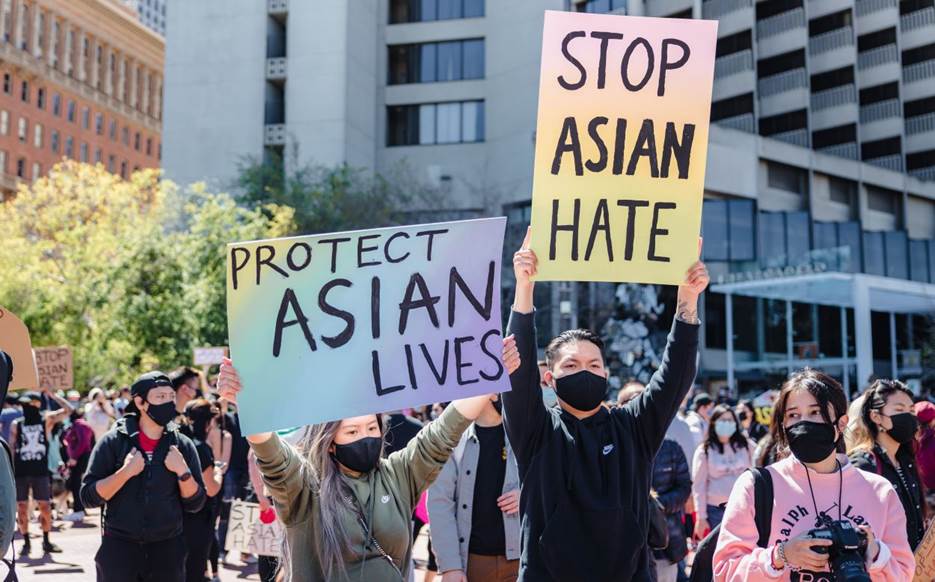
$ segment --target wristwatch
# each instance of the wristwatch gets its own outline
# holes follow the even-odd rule
[[[191,471],[186,471],[186,472],[179,476],[178,479],[179,482],[184,482],[192,478],[192,474]]]

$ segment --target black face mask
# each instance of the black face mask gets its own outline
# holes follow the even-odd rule
[[[177,414],[175,403],[171,401],[157,405],[149,403],[146,413],[154,422],[160,426],[165,427],[171,421],[176,418]]]
[[[498,400],[492,402],[492,404],[496,411],[499,415],[502,415],[502,401],[498,396]]]
[[[607,378],[584,370],[555,379],[555,389],[558,397],[568,405],[580,411],[591,411],[602,403],[607,391]]]
[[[380,457],[382,446],[382,438],[378,437],[365,437],[348,444],[334,444],[335,449],[333,456],[336,460],[349,469],[361,473],[365,473],[370,471],[376,467]]]
[[[834,452],[836,444],[836,432],[833,424],[808,421],[801,421],[785,429],[787,438],[791,452],[798,460],[804,463],[816,463],[825,459]]]
[[[887,431],[892,438],[901,444],[909,443],[914,438],[919,426],[917,417],[911,413],[906,412],[889,416],[893,424],[892,428]]]

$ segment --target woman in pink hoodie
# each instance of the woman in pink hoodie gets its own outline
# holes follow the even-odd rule
[[[759,547],[755,513],[753,474],[747,473],[739,478],[730,495],[713,560],[714,579],[721,581],[769,581],[776,580],[825,582],[833,580],[827,553],[831,540],[811,538],[810,530],[826,527],[831,522],[842,521],[866,535],[865,568],[874,582],[904,582],[913,579],[915,561],[907,539],[904,512],[895,490],[885,478],[855,469],[843,454],[843,431],[847,424],[847,401],[841,386],[833,378],[817,371],[806,369],[791,376],[783,386],[775,407],[771,430],[781,455],[788,455],[767,468],[772,479],[774,495],[770,530],[766,547]]]

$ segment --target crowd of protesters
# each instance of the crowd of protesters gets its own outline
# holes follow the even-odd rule
[[[895,380],[875,379],[850,402],[837,380],[811,368],[789,375],[765,404],[710,395],[695,385],[699,322],[697,304],[709,280],[703,263],[692,266],[679,289],[672,327],[659,369],[647,385],[632,381],[611,395],[600,336],[585,330],[568,330],[549,340],[540,359],[533,303],[537,258],[525,244],[514,256],[515,294],[502,352],[512,391],[384,414],[372,414],[305,427],[292,441],[276,433],[240,434],[237,395],[263,387],[243,386],[234,362],[226,360],[212,379],[193,369],[144,373],[130,386],[117,391],[28,392],[7,398],[0,416],[0,432],[13,446],[21,551],[29,553],[30,498],[37,503],[45,553],[62,551],[49,537],[53,518],[82,522],[91,508],[103,507],[102,542],[96,557],[98,580],[218,580],[232,499],[247,499],[274,511],[286,530],[282,558],[240,555],[239,562],[258,560],[262,580],[412,580],[414,542],[427,527],[429,541],[425,580],[439,576],[443,582],[617,580],[832,580],[847,566],[875,581],[911,580],[915,566],[913,552],[925,534],[931,508],[925,492],[935,484],[935,406]]]

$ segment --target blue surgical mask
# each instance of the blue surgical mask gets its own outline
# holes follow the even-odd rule
[[[736,431],[736,423],[732,420],[719,420],[715,422],[715,433],[720,437],[729,437],[733,435]]]

